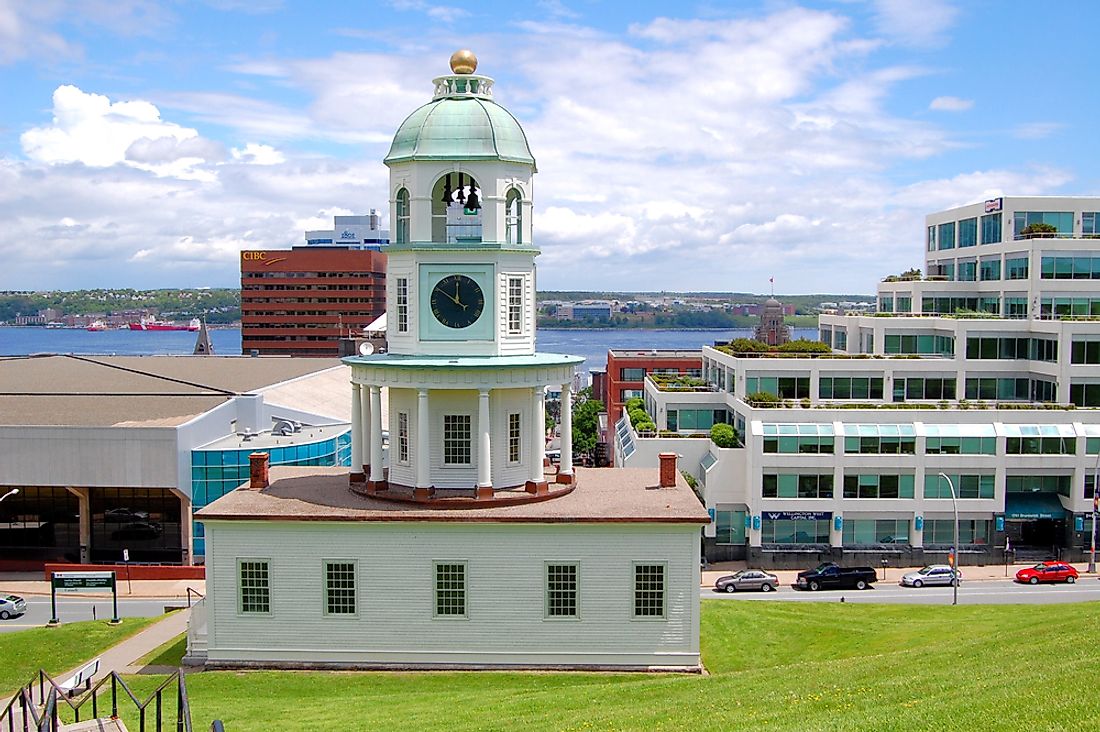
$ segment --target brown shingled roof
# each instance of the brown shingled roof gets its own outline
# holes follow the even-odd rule
[[[220,498],[195,514],[197,520],[241,520],[378,522],[399,521],[497,523],[709,523],[709,515],[679,474],[675,488],[658,488],[658,470],[635,468],[599,469],[578,468],[576,489],[566,495],[546,501],[488,508],[435,509],[361,496],[349,491],[347,468],[288,467],[271,467],[271,486],[261,491],[238,489]]]

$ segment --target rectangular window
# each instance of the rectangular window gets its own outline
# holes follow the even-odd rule
[[[904,545],[909,543],[909,521],[905,519],[846,519],[843,524],[842,535],[843,546],[868,546],[881,544],[892,545]]]
[[[958,222],[959,248],[971,247],[977,245],[978,241],[978,222],[977,218],[962,219]]]
[[[633,618],[663,618],[665,614],[666,565],[662,564],[634,564],[634,593]]]
[[[553,618],[574,618],[578,616],[578,597],[577,564],[547,564],[546,569],[546,616]]]
[[[508,297],[508,333],[513,334],[521,334],[523,330],[524,277],[507,277]]]
[[[329,615],[350,615],[356,613],[356,563],[352,561],[325,561],[325,613]]]
[[[1100,234],[1100,213],[1096,212],[1082,212],[1082,233],[1087,238],[1092,238]]]
[[[938,250],[955,249],[955,222],[949,222],[938,225]]]
[[[977,277],[977,263],[973,261],[959,261],[957,267],[956,281],[976,281]]]
[[[521,456],[521,428],[520,413],[508,413],[508,462],[514,464],[520,462]]]
[[[1041,238],[1054,238],[1059,235],[1069,235],[1073,233],[1073,212],[1024,212],[1018,211],[1014,213],[1013,228],[1014,238],[1018,239]],[[1055,233],[1024,233],[1025,229],[1034,224],[1048,224],[1055,227]]]
[[[935,499],[950,499],[952,483],[955,489],[957,499],[992,499],[995,495],[995,478],[994,474],[976,475],[950,475],[951,484],[941,476],[937,474],[925,474],[924,498]]]
[[[914,476],[907,474],[898,475],[894,474],[845,474],[844,479],[843,498],[914,498]]]
[[[397,330],[401,333],[405,333],[409,331],[408,313],[409,315],[408,278],[396,278],[395,283],[395,295],[397,315]]]
[[[999,243],[1001,241],[1002,213],[995,213],[993,214],[985,215],[981,217],[981,243],[982,245]]]
[[[467,589],[466,576],[466,565],[462,563],[447,563],[437,562],[434,566],[435,581],[434,588],[434,616],[439,617],[465,617],[467,613],[466,593]]]
[[[964,545],[976,545],[990,544],[992,521],[984,520],[959,520],[959,544]],[[954,542],[954,519],[929,519],[925,521],[924,536],[924,543],[926,547],[933,545],[940,546],[951,546]]]
[[[263,614],[270,613],[270,581],[269,564],[267,560],[249,559],[240,559],[238,563],[239,585],[239,608],[241,613],[256,613]]]
[[[762,523],[761,541],[765,544],[793,544],[804,545],[809,544],[828,545],[831,519],[769,519],[765,518]]]
[[[981,259],[980,266],[980,279],[983,281],[995,281],[1001,279],[1001,262],[999,258]]]
[[[397,416],[398,424],[398,439],[397,443],[398,453],[398,462],[402,464],[408,464],[409,460],[409,414],[406,412],[399,412]]]
[[[444,451],[444,465],[469,465],[471,461],[471,415],[444,415],[443,443]]]
[[[620,371],[620,379],[623,381],[643,381],[646,374],[645,368],[622,368]]]
[[[803,475],[795,474],[763,474],[762,479],[762,498],[833,498],[833,474],[807,474]]]
[[[1006,279],[1011,280],[1025,280],[1029,278],[1029,260],[1027,256],[1022,257],[1006,258],[1005,263],[1006,275]]]

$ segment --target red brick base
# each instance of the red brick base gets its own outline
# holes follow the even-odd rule
[[[548,490],[548,485],[545,480],[536,482],[528,480],[525,484],[525,488],[526,492],[537,495],[547,494]]]
[[[560,473],[556,475],[555,481],[560,484],[565,484],[570,485],[575,482],[575,474],[562,474]]]

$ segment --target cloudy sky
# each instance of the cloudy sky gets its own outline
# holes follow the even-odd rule
[[[303,230],[331,226],[331,216],[388,208],[383,157],[401,119],[430,98],[432,77],[446,72],[450,52],[467,46],[479,54],[479,72],[496,78],[495,97],[522,121],[539,165],[535,222],[542,289],[766,291],[773,275],[778,293],[870,293],[881,276],[920,264],[923,214],[1003,194],[1100,194],[1100,94],[1098,90],[1100,3],[1084,0],[1038,3],[1019,0],[882,0],[822,2],[555,0],[438,4],[432,0],[346,3],[286,0],[0,0],[0,289],[237,286],[240,248],[280,248],[302,243]]]

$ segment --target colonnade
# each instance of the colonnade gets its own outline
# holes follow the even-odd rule
[[[386,480],[383,470],[383,434],[381,400],[381,387],[352,382],[352,399],[351,482],[367,482],[369,490],[384,490]],[[492,389],[478,390],[476,433],[477,437],[476,450],[477,487],[479,492],[492,490],[492,436],[490,404]],[[428,489],[432,487],[430,472],[430,452],[432,441],[432,427],[429,405],[430,389],[419,388],[417,398],[417,429],[414,442],[415,474],[414,489]],[[531,388],[531,424],[528,431],[530,454],[528,488],[544,485],[545,437],[544,419],[545,409],[545,393],[542,386]],[[562,483],[572,483],[574,473],[572,461],[572,404],[571,383],[561,384],[561,457],[557,480]],[[391,450],[395,449],[391,434]]]

